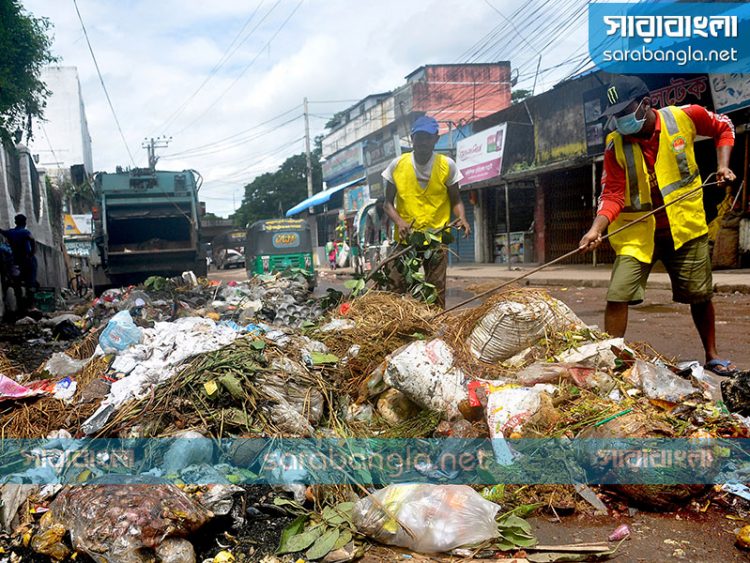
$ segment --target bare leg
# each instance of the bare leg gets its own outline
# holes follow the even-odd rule
[[[623,337],[626,331],[628,319],[628,303],[608,301],[605,310],[605,331],[610,335],[614,337]]]
[[[718,357],[716,347],[715,324],[715,311],[713,302],[710,300],[700,303],[692,304],[690,307],[693,320],[702,342],[706,356],[706,363]]]

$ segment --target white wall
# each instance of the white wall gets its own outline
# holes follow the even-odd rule
[[[52,176],[56,176],[56,170],[61,169],[68,171],[71,165],[83,164],[88,174],[93,172],[92,147],[81,90],[76,67],[50,66],[42,70],[41,77],[51,92],[44,113],[44,121],[36,121],[33,125],[33,137],[29,142],[30,154],[40,156],[37,166],[47,169]]]

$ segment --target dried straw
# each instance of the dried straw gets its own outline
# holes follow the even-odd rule
[[[89,383],[101,377],[107,372],[109,361],[103,357],[92,359],[75,377],[77,384],[77,389],[72,401],[72,405],[61,400],[50,397],[33,398],[21,401],[15,401],[5,405],[0,414],[0,419],[3,423],[0,427],[0,438],[28,439],[45,437],[54,430],[64,429],[75,435],[79,432],[80,426],[98,407],[97,403],[79,404],[83,391]]]
[[[398,348],[412,341],[420,335],[432,336],[438,328],[431,320],[435,313],[435,309],[408,296],[382,291],[372,290],[351,301],[351,307],[345,318],[352,320],[357,325],[354,329],[329,333],[321,333],[316,336],[324,342],[333,353],[343,358],[354,344],[360,347],[359,354],[338,371],[344,391],[350,394],[355,394],[363,382],[379,364],[383,362],[386,356]]]

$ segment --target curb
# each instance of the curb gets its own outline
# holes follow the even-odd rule
[[[516,283],[522,286],[551,287],[572,287],[599,288],[608,288],[609,284],[609,279],[588,279],[576,280],[557,278],[550,278],[534,279],[525,278]],[[738,293],[746,295],[750,295],[750,286],[741,284],[714,283],[713,293]],[[510,281],[512,278],[494,277],[475,277],[463,276],[449,273],[446,278],[455,280],[459,279],[463,280],[470,279],[475,282],[488,283],[497,282],[498,285],[504,281]],[[672,289],[671,282],[654,280],[647,283],[646,289],[670,291]]]

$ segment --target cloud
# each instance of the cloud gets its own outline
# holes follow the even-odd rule
[[[503,20],[482,1],[452,0],[353,2],[342,0],[304,0],[286,25],[282,24],[298,4],[297,0],[272,0],[208,2],[201,0],[77,0],[111,98],[136,164],[145,165],[146,155],[140,145],[145,136],[172,135],[170,147],[161,150],[160,168],[195,168],[207,179],[201,193],[210,211],[226,216],[241,200],[243,186],[258,174],[271,170],[303,148],[302,101],[305,96],[314,101],[360,99],[374,92],[389,91],[402,85],[404,76],[425,63],[458,62],[462,54]],[[72,3],[24,0],[25,8],[36,16],[48,17],[54,25],[54,50],[64,64],[78,67],[93,145],[95,169],[108,171],[130,162],[105,98]],[[327,117],[352,104],[348,100],[338,104],[310,103],[312,136],[321,134]],[[223,67],[194,95],[196,88],[206,79],[255,9],[255,16],[245,27],[242,44]],[[582,38],[574,34],[543,65],[559,59],[582,44]],[[508,16],[524,3],[513,0],[495,4]],[[296,106],[296,110],[264,126],[256,126]],[[234,135],[233,139],[211,147],[188,151]],[[529,59],[528,53],[518,52],[519,58]],[[262,23],[247,37],[247,33],[263,19]],[[285,126],[280,123],[298,117]]]

